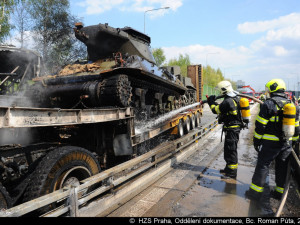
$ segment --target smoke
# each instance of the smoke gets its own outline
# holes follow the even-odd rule
[[[193,108],[201,104],[199,102],[190,105],[179,108],[180,109],[172,110],[171,112],[167,113],[160,117],[155,119],[143,122],[144,123],[137,124],[135,131],[136,134],[139,134],[147,131],[152,129],[165,122],[168,120],[172,119],[174,117],[178,114],[187,110],[191,108]]]
[[[7,88],[5,92],[0,95],[0,107],[33,107],[33,101],[28,97],[26,97],[26,90],[24,87],[28,88],[27,81],[31,79],[37,75],[34,72],[34,66],[37,66],[38,60],[38,56],[31,52],[24,49],[19,49],[11,47],[4,47],[0,49],[0,58],[1,62],[0,69],[0,73],[10,73],[17,74],[9,78],[5,82],[1,81],[3,86],[0,88]],[[32,129],[30,128],[2,128],[0,131],[0,145],[26,145],[30,144],[33,138]],[[12,85],[9,89],[3,85]],[[13,83],[11,79],[16,80]],[[13,87],[13,91],[11,90]]]
[[[1,146],[8,145],[18,145],[25,146],[31,143],[32,139],[31,129],[29,128],[7,128],[5,129],[0,129],[0,144]]]

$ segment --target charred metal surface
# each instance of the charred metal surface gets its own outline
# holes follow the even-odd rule
[[[24,90],[28,87],[27,80],[33,79],[33,78],[41,75],[41,57],[36,53],[32,51],[13,47],[11,46],[0,46],[0,58],[1,62],[0,69],[0,95],[15,95],[19,92]]]
[[[177,107],[183,106],[195,102],[196,90],[191,82],[190,78],[182,78],[179,67],[158,68],[155,63],[150,47],[150,37],[131,28],[127,27],[121,29],[108,26],[108,24],[102,24],[84,27],[81,23],[77,23],[74,29],[76,37],[87,46],[88,56],[88,62],[79,63],[67,66],[60,71],[57,75],[42,77],[35,79],[36,83],[31,95],[38,96],[40,101],[44,107],[76,108],[89,108],[106,106],[121,107],[126,107],[130,106],[135,108],[136,114],[138,118],[146,118],[137,114],[148,112],[146,117],[151,117],[156,116]]]

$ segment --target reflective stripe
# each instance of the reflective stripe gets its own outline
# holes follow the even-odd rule
[[[299,134],[298,136],[292,137],[293,142],[294,141],[297,141],[299,138]]]
[[[295,127],[299,127],[299,121],[296,121],[295,123]]]
[[[221,113],[219,107],[219,106],[218,104],[215,108],[215,109],[218,115],[219,114]]]
[[[262,139],[275,141],[279,141],[279,138],[277,136],[268,134],[264,134],[262,138]]]
[[[228,168],[233,169],[231,170],[237,169],[238,165],[239,164],[230,164],[232,165],[227,165]]]
[[[272,116],[274,117],[271,117],[269,121],[271,122],[275,122],[275,118],[277,123],[278,121],[279,123],[279,117],[277,116],[278,117]]]
[[[279,192],[279,193],[283,194],[284,190],[285,189],[277,186],[276,185],[275,191]]]
[[[260,139],[264,136],[262,135],[261,135],[255,132],[254,135],[255,138]]]
[[[264,125],[266,125],[267,124],[269,120],[267,120],[263,118],[258,115],[257,116],[256,121],[257,121],[263,124]]]
[[[233,110],[235,111],[229,111],[229,114],[233,115],[237,115],[237,110]]]
[[[221,113],[219,109],[219,105],[215,106],[217,105],[211,105],[210,109],[211,107],[211,110],[215,110],[216,113],[219,114]]]
[[[274,141],[280,141],[280,140],[277,136],[269,134],[264,134],[262,138],[262,139]],[[292,138],[289,138],[289,140],[292,140]]]
[[[224,128],[237,128],[241,126],[239,125],[235,125],[233,126],[228,126],[230,127],[224,126]]]
[[[251,183],[251,184],[250,188],[257,192],[261,192],[259,193],[263,192],[264,188],[265,187],[261,187],[254,185],[256,184]]]

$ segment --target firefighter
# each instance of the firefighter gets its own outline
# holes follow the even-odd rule
[[[284,105],[290,102],[284,92],[286,89],[286,85],[282,79],[271,79],[266,85],[266,89],[270,97],[264,102],[256,119],[255,126],[255,131],[253,139],[254,147],[258,154],[257,164],[252,178],[252,182],[245,194],[248,199],[259,201],[262,195],[267,176],[269,171],[269,167],[272,161],[275,160],[275,181],[276,185],[275,189],[271,191],[271,198],[280,199],[284,191],[285,178],[287,173],[288,157],[291,152],[291,148],[292,140],[297,141],[299,137],[299,108],[297,105],[294,114],[295,119],[291,127],[292,131],[289,136],[283,131],[285,126],[282,121],[284,116],[283,111]],[[296,107],[293,104],[292,107]]]
[[[300,96],[298,99],[298,105],[300,105]]]
[[[225,175],[221,178],[229,179],[231,178],[236,179],[237,174],[238,162],[237,143],[238,145],[240,131],[243,126],[243,123],[241,117],[241,113],[239,109],[239,98],[233,91],[232,84],[228,81],[222,81],[218,83],[217,87],[224,96],[224,100],[219,104],[215,102],[215,96],[213,95],[208,97],[207,101],[211,109],[214,114],[218,114],[220,124],[223,124],[223,131],[225,132],[224,155],[224,159],[226,163],[225,168],[219,171]]]

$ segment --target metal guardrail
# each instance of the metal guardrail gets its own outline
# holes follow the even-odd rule
[[[106,170],[98,174],[81,181],[82,184],[76,187],[74,186],[69,186],[49,194],[0,212],[0,217],[18,217],[34,211],[53,203],[59,202],[63,202],[65,203],[42,216],[44,217],[56,217],[68,213],[70,214],[68,215],[74,217],[78,216],[79,207],[106,192],[122,184],[124,184],[132,178],[157,165],[165,159],[169,158],[193,143],[200,139],[217,126],[217,119],[210,124],[202,128],[197,129],[184,136],[169,143],[165,143],[146,153],[133,159]],[[89,188],[97,184],[102,184],[101,186],[88,193],[83,193]],[[124,175],[120,176],[119,174],[127,170],[131,170]],[[158,156],[164,152],[164,156]]]

